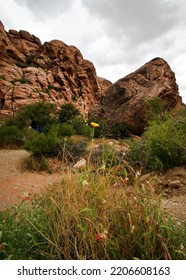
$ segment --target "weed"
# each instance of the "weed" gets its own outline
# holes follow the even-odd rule
[[[160,201],[149,186],[136,184],[133,188],[128,186],[124,182],[117,185],[116,177],[111,177],[109,173],[105,174],[100,174],[85,170],[84,172],[74,173],[70,170],[63,175],[63,179],[60,185],[55,186],[45,192],[40,199],[27,201],[18,207],[0,214],[0,223],[3,236],[2,241],[4,248],[0,253],[1,258],[22,259],[39,259],[43,258],[54,259],[85,259],[89,260],[120,259],[186,259],[184,248],[186,243],[185,236],[185,226],[181,224],[180,228],[176,228],[170,219],[166,218],[160,207]]]
[[[18,82],[22,84],[31,84],[33,83],[29,80],[23,77],[24,78],[16,78],[11,81],[13,84],[17,83]]]

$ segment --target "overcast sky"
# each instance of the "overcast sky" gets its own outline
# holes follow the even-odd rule
[[[96,67],[97,75],[101,76],[114,82],[135,70],[147,62],[155,57],[162,57],[167,61],[175,73],[180,93],[186,104],[186,0],[5,0],[0,0],[0,18],[6,29],[26,30],[40,38],[42,42],[58,39],[69,45],[73,45],[79,48],[84,57],[92,61]]]

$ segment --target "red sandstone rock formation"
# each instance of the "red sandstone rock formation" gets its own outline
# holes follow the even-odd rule
[[[147,101],[155,96],[159,96],[168,103],[169,108],[173,108],[182,103],[181,102],[174,74],[167,63],[163,59],[159,58],[154,59],[140,68],[136,71],[113,84],[107,80],[97,77],[95,68],[92,62],[85,60],[79,50],[73,46],[68,46],[60,40],[54,40],[41,44],[41,41],[35,36],[26,31],[9,30],[7,33],[0,21],[0,116],[5,115],[11,115],[16,113],[20,107],[43,100],[56,104],[58,108],[65,102],[73,103],[80,110],[82,114],[87,114],[91,108],[93,114],[105,119],[109,122],[126,123],[134,134],[142,134],[146,125],[145,114],[147,107]]]
[[[2,23],[0,21],[0,99],[4,98],[5,102],[3,108],[0,112],[1,115],[10,115],[17,112],[21,106],[29,104],[43,100],[54,103],[59,106],[66,102],[73,103],[83,114],[87,114],[90,107],[98,103],[104,91],[111,83],[98,79],[94,65],[89,61],[84,59],[79,50],[73,46],[68,46],[61,41],[55,40],[41,44],[41,41],[35,36],[26,31],[9,30],[9,32],[6,32]]]
[[[105,119],[109,122],[123,123],[127,125],[134,134],[141,134],[144,130],[146,124],[145,117],[147,106],[147,101],[152,98],[158,96],[162,98],[162,100],[166,101],[168,108],[174,108],[176,105],[181,103],[181,98],[178,92],[178,86],[176,83],[175,75],[166,61],[160,58],[155,58],[140,68],[136,71],[121,79],[108,88],[104,96],[100,105],[92,109],[91,114],[93,116],[97,116],[97,118]]]

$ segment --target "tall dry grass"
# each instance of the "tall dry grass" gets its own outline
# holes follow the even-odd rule
[[[47,231],[42,233],[50,248],[49,255],[51,259],[152,259],[162,259],[181,258],[185,257],[183,247],[181,251],[178,246],[183,246],[184,239],[176,237],[178,233],[174,226],[165,216],[160,205],[160,200],[155,194],[150,186],[141,185],[137,183],[132,186],[128,185],[127,177],[122,179],[114,176],[109,172],[102,174],[96,171],[92,172],[86,170],[76,173],[69,170],[64,176],[61,185],[57,185],[47,191],[40,206],[48,217]],[[180,236],[184,233],[180,231]]]

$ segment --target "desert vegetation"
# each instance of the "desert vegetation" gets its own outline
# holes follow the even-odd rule
[[[39,195],[27,192],[21,204],[12,207],[0,213],[0,259],[7,259],[100,259],[186,259],[185,244],[186,228],[184,224],[177,225],[161,208],[161,194],[157,194],[150,184],[140,183],[141,174],[151,171],[165,169],[186,164],[186,116],[184,112],[178,112],[175,117],[169,113],[157,97],[149,105],[146,132],[137,140],[131,137],[130,132],[125,125],[118,124],[108,127],[99,120],[85,121],[78,110],[71,104],[62,105],[60,111],[56,111],[54,105],[43,103],[39,103],[22,108],[15,118],[9,119],[0,127],[0,148],[22,147],[31,152],[31,156],[27,165],[32,169],[51,171],[47,159],[56,157],[60,164],[63,177],[61,184],[52,186]],[[127,147],[127,151],[118,150],[105,139],[109,130],[109,137],[117,139],[121,146]],[[74,164],[82,157],[86,159],[86,165],[80,169],[74,169]],[[28,128],[34,120],[34,128]]]

